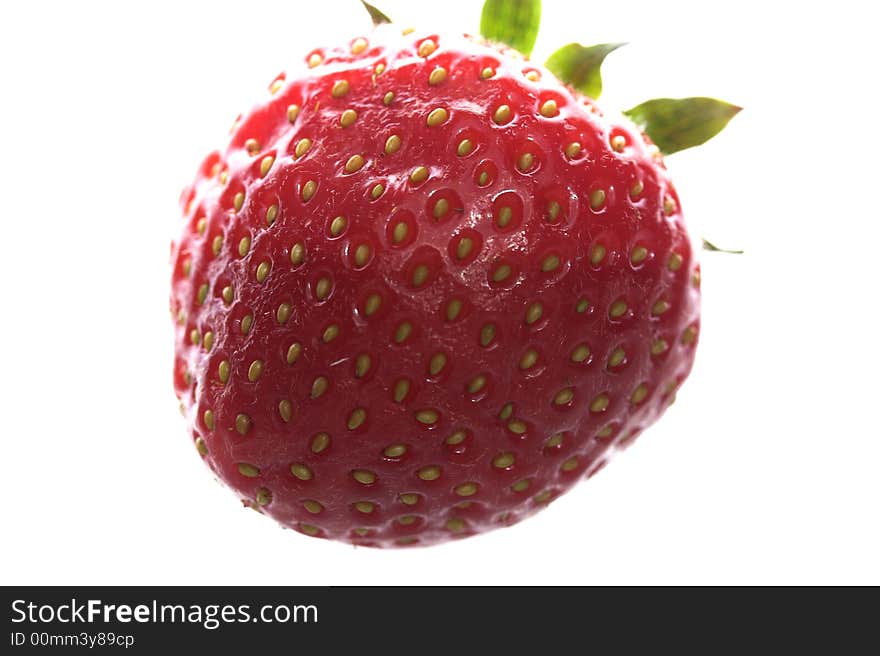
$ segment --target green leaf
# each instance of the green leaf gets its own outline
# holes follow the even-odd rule
[[[384,23],[392,23],[391,19],[379,9],[363,0],[360,0],[369,14],[374,26],[377,26]]]
[[[602,44],[586,47],[576,43],[571,43],[559,49],[551,55],[545,63],[546,67],[562,81],[572,86],[582,93],[594,99],[600,96],[602,89],[602,81],[600,71],[602,63],[607,55],[625,44],[621,43]]]
[[[635,123],[641,127],[664,154],[671,154],[703,143],[719,133],[742,108],[717,99],[702,97],[671,99],[665,98],[649,100],[625,112]]]
[[[702,237],[702,244],[703,250],[714,252],[719,252],[729,254],[742,254],[745,252],[742,250],[733,250],[721,248],[710,242],[706,239]]]
[[[480,26],[480,34],[490,40],[503,43],[521,52],[526,56],[530,55],[536,40],[540,23],[541,9],[541,0],[486,0],[483,7]]]

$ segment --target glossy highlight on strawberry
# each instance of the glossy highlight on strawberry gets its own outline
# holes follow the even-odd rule
[[[300,69],[274,79],[264,99],[236,121],[227,147],[208,156],[181,197],[184,223],[174,246],[171,308],[175,321],[174,385],[200,457],[249,506],[304,534],[369,546],[426,545],[510,525],[540,509],[602,466],[660,416],[691,369],[699,330],[699,271],[675,192],[657,148],[624,116],[606,116],[592,101],[513,52],[473,38],[414,32],[385,25],[340,47],[311,51]]]

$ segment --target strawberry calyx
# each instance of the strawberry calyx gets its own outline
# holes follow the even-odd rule
[[[623,112],[644,131],[664,154],[668,155],[704,143],[719,133],[742,108],[721,100],[705,97],[663,98],[649,100]]]
[[[594,99],[598,99],[602,90],[601,66],[608,54],[626,44],[620,43],[599,44],[587,47],[577,43],[570,43],[557,50],[545,61],[545,66],[559,78],[582,93]]]
[[[363,6],[369,14],[374,26],[377,27],[382,24],[392,23],[391,19],[383,12],[373,5],[363,0],[361,0]]]
[[[531,54],[539,31],[541,14],[541,0],[485,0],[481,16],[480,34],[488,40],[502,43],[517,50],[527,57]]]
[[[728,249],[720,247],[716,245],[704,238],[702,238],[702,250],[710,252],[717,252],[729,254],[740,255],[744,253],[744,251],[740,249]]]

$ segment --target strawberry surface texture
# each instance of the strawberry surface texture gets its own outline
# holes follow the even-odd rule
[[[174,384],[197,451],[214,473],[250,507],[305,535],[377,547],[432,544],[513,524],[546,506],[582,479],[588,478],[660,416],[691,369],[699,328],[699,271],[676,194],[658,151],[627,118],[606,115],[591,101],[514,52],[470,37],[411,32],[387,25],[342,46],[309,52],[299,69],[277,77],[257,104],[234,123],[228,145],[207,157],[182,197],[183,228],[172,246],[172,312],[175,322]]]

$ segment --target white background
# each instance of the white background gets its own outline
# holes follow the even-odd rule
[[[7,584],[327,584],[880,583],[880,432],[877,427],[880,227],[876,71],[880,60],[866,3],[709,3],[546,0],[537,61],[565,42],[630,41],[606,60],[604,106],[625,108],[651,96],[717,95],[746,107],[717,140],[668,160],[694,233],[748,251],[743,257],[704,254],[702,340],[696,368],[667,416],[602,473],[519,526],[445,546],[405,551],[377,551],[306,538],[246,510],[214,481],[193,450],[171,389],[171,329],[168,314],[168,248],[176,222],[178,194],[206,152],[222,142],[232,118],[261,95],[273,76],[316,45],[339,43],[367,30],[370,22],[355,0],[214,2],[6,2],[0,5],[0,276],[2,413],[0,582]],[[382,0],[380,6],[400,23],[476,32],[481,2]]]

